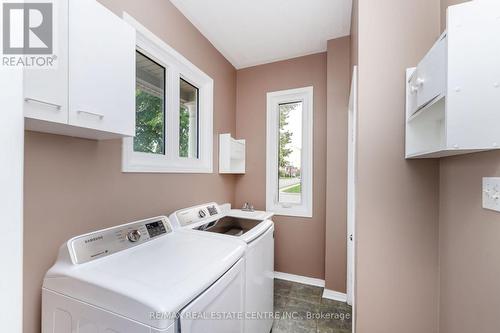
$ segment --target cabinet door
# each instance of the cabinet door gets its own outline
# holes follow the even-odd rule
[[[446,88],[446,51],[447,39],[443,38],[437,42],[429,52],[418,65],[416,75],[415,75],[413,84],[417,87],[417,109],[421,108],[438,96],[444,96]]]
[[[57,67],[49,69],[24,69],[23,73],[24,77],[23,83],[24,89],[24,113],[26,117],[46,121],[66,124],[68,121],[68,42],[68,1],[53,1],[54,11],[54,53],[57,57]]]
[[[69,124],[76,126],[129,136],[135,135],[135,30],[125,22],[100,4],[93,0],[69,1],[69,54],[70,58],[69,67]]]

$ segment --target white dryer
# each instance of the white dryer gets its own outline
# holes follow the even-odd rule
[[[46,274],[43,285],[42,298],[42,333],[153,333],[158,332],[179,333],[234,333],[243,331],[243,321],[241,317],[244,309],[244,252],[247,244],[239,240],[225,241],[202,234],[174,232],[166,216],[131,223],[75,237],[62,246],[56,263]]]
[[[179,210],[169,216],[174,228],[182,230],[191,234],[208,234],[214,237],[224,236],[228,240],[239,239],[245,241],[248,245],[245,252],[245,329],[245,333],[269,333],[273,323],[274,262],[274,224],[271,219],[274,214],[269,212],[259,211],[246,211],[230,209],[230,204],[220,205],[213,202]]]

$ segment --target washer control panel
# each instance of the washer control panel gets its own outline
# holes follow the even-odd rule
[[[116,253],[147,242],[172,232],[170,224],[166,217],[158,217],[127,224],[107,229],[76,237],[68,241],[68,248],[73,264],[81,264]]]
[[[208,203],[210,204],[206,204],[190,208],[176,213],[177,218],[179,222],[182,227],[188,226],[203,221],[216,216],[221,213],[221,209],[217,204],[213,203]]]
[[[140,231],[136,229],[137,230],[133,230],[127,233],[127,239],[131,242],[138,242],[140,239],[142,235]]]

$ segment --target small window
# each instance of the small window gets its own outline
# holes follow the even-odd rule
[[[313,116],[313,87],[267,93],[267,115],[266,202],[267,210],[272,211],[279,215],[307,217],[312,217],[312,150]]]
[[[134,139],[134,151],[138,152],[158,154],[165,154],[165,68],[139,52],[136,52],[136,135]]]
[[[123,18],[136,29],[136,133],[135,137],[124,138],[122,148],[122,171],[138,173],[213,173],[213,99],[214,83],[212,79],[197,67],[126,13]]]
[[[198,158],[198,126],[199,128],[198,119],[198,99],[199,89],[182,78],[180,80],[180,100],[179,123],[179,156],[186,158]]]
[[[302,143],[302,101],[285,103],[279,105],[279,134],[278,167],[278,202],[284,204],[300,204],[302,201],[301,197],[302,193],[301,172],[302,165],[301,161]]]

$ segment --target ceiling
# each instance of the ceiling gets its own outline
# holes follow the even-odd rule
[[[223,55],[238,69],[325,51],[327,46],[327,40],[349,35],[352,5],[352,0],[170,0]]]

